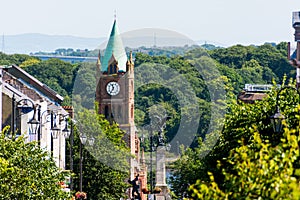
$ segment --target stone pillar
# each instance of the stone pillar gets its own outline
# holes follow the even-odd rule
[[[162,191],[158,194],[156,194],[156,200],[165,200],[165,196],[167,195],[168,191],[167,185],[166,182],[166,173],[165,160],[166,162],[165,155],[166,147],[164,146],[159,146],[157,147],[156,158],[156,183],[155,187],[160,188]]]

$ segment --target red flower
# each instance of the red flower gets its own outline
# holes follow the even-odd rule
[[[147,188],[143,188],[142,190],[143,194],[150,194],[150,192]]]
[[[75,198],[77,199],[81,199],[79,198],[83,199],[87,199],[87,194],[85,192],[81,192],[79,191],[75,193]]]

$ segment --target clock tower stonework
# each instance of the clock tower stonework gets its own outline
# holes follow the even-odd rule
[[[103,114],[110,123],[117,123],[124,132],[124,139],[130,148],[131,154],[135,155],[135,158],[130,159],[130,180],[133,180],[136,175],[139,174],[139,179],[140,189],[147,187],[146,176],[145,167],[141,166],[140,161],[140,144],[137,135],[134,120],[134,64],[131,52],[128,58],[125,52],[116,24],[116,20],[115,19],[105,53],[102,59],[99,52],[97,64],[97,80],[98,82],[96,90],[96,101],[98,104],[98,113]],[[142,198],[140,199],[145,199],[145,196],[141,194]]]

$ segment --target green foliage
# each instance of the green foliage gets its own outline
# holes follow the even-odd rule
[[[41,61],[39,59],[35,58],[31,58],[29,59],[28,59],[23,62],[18,66],[23,68],[24,67],[35,65],[40,63]]]
[[[48,59],[50,60],[42,61],[40,62],[24,68],[28,73],[33,75],[39,80],[57,92],[62,96],[71,95],[73,87],[73,81],[74,77],[76,74],[77,70],[77,66],[60,60],[58,59]]]
[[[180,159],[176,160],[169,168],[173,169],[171,178],[170,179],[172,190],[178,199],[179,198],[186,197],[187,192],[187,188],[188,188],[190,184],[194,183],[197,181],[198,177],[201,177],[203,172],[203,164],[199,158],[201,152],[200,148],[189,148],[185,150],[183,146],[181,146],[181,154]],[[202,144],[201,139],[200,139],[199,143]]]
[[[225,89],[218,86],[220,82],[227,82],[226,76],[216,76],[219,74],[214,62],[209,58],[203,49],[196,49],[183,56],[175,56],[170,58],[163,56],[150,56],[143,54],[137,54],[135,59],[137,73],[135,75],[135,88],[137,88],[135,95],[136,109],[138,109],[140,114],[136,117],[143,116],[144,120],[136,119],[140,126],[150,123],[148,109],[157,104],[163,105],[165,111],[172,118],[167,123],[167,137],[171,140],[178,131],[180,123],[185,125],[182,127],[185,132],[186,142],[195,145],[195,135],[197,134],[204,136],[207,130],[210,119],[211,121],[210,112],[211,108],[215,105],[209,103],[211,99],[220,99],[225,98],[224,93],[218,91]],[[186,127],[194,127],[198,125],[194,123],[200,123],[197,131]],[[200,111],[201,107],[201,120],[197,119]]]
[[[285,129],[284,135],[280,142],[277,146],[273,146],[268,140],[263,141],[258,132],[253,132],[253,137],[249,145],[241,144],[243,145],[232,150],[231,149],[230,155],[225,161],[231,166],[230,170],[219,165],[222,170],[225,177],[224,187],[223,191],[219,188],[217,183],[214,180],[213,175],[209,173],[210,177],[209,188],[206,183],[203,183],[197,180],[196,184],[191,186],[192,196],[196,199],[215,199],[216,197],[224,199],[225,196],[228,199],[295,199],[295,200],[300,198],[300,182],[293,176],[294,170],[293,165],[299,158],[299,147],[298,143],[300,140],[299,134],[299,126],[295,129]],[[299,116],[296,117],[300,120]]]
[[[252,60],[256,60],[259,65],[263,67],[264,70],[266,70],[264,77],[268,77],[268,79],[262,79],[268,83],[273,79],[277,80],[279,76],[282,77],[285,73],[289,78],[294,76],[294,71],[292,67],[288,62],[287,57],[287,48],[286,43],[280,43],[274,47],[270,44],[266,44],[259,46],[248,46],[236,45],[231,47],[219,49],[215,49],[209,52],[212,57],[222,64],[224,64],[232,68],[239,69],[243,67],[245,63]],[[271,69],[274,74],[271,74],[269,69]],[[251,80],[255,80],[255,77],[249,79]],[[245,75],[243,78],[247,78]]]
[[[10,65],[14,64],[19,65],[24,62],[28,60],[32,59],[32,57],[28,55],[20,54],[18,54],[8,55],[1,52],[0,53],[0,65]]]
[[[136,108],[139,114],[135,116],[139,126],[150,123],[149,107],[150,108],[155,105],[161,105],[163,109],[171,118],[167,123],[167,132],[166,134],[170,141],[174,136],[177,131],[180,122],[180,118],[190,119],[193,118],[191,109],[194,109],[189,101],[188,97],[192,95],[191,90],[198,87],[192,85],[195,87],[185,86],[189,83],[184,84],[183,81],[189,79],[183,75],[188,76],[188,68],[192,70],[193,68],[188,62],[182,59],[182,57],[177,56],[173,58],[168,58],[164,56],[153,57],[143,54],[137,54],[135,64],[136,62],[135,88],[137,88],[135,95]],[[197,80],[194,76],[195,84]],[[144,63],[140,65],[136,63]],[[193,140],[193,138],[189,138],[189,140]],[[143,116],[143,119],[138,118]],[[195,132],[190,134],[195,135]],[[191,117],[184,117],[188,115]]]
[[[25,143],[25,138],[21,136],[14,140],[9,139],[5,136],[8,134],[8,129],[4,129],[1,133],[0,138],[0,199],[50,199],[48,200],[56,199],[67,199],[68,194],[62,190],[61,186],[58,183],[65,180],[64,174],[60,172],[52,158],[48,153],[38,147],[36,142]]]
[[[82,107],[89,109],[94,109],[94,105],[96,88],[97,84],[96,77],[96,67],[94,63],[80,63],[76,76],[75,78],[74,76],[74,81],[72,95],[73,98],[72,101],[73,104],[76,109],[80,109]]]

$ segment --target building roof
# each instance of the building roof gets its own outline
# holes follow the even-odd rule
[[[126,54],[121,37],[120,36],[116,22],[116,19],[113,24],[113,25],[107,46],[105,52],[104,56],[101,63],[101,71],[107,71],[108,67],[108,64],[113,54],[116,59],[118,63],[119,71],[126,71],[126,66],[127,58]]]
[[[255,103],[255,101],[259,101],[268,96],[266,93],[250,92],[246,92],[244,91],[240,93],[239,94],[237,98],[242,101],[246,103]]]
[[[48,98],[53,101],[59,104],[61,104],[64,98],[60,95],[45,84],[41,82],[31,75],[19,67],[15,65],[11,65],[13,66],[4,67],[3,69],[15,77],[20,81],[27,85],[29,87],[31,86]]]

